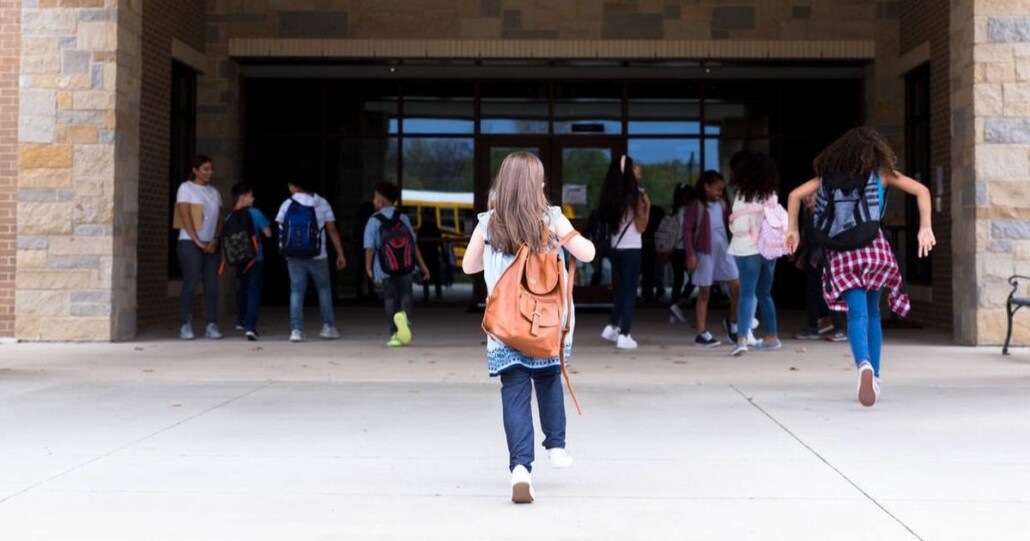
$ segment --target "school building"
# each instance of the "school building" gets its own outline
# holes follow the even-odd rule
[[[811,175],[811,160],[822,147],[849,127],[868,123],[890,136],[905,172],[932,188],[937,249],[927,261],[915,258],[916,210],[912,198],[893,197],[886,222],[914,300],[913,320],[950,330],[959,344],[998,344],[1004,335],[1008,275],[1030,272],[1030,0],[0,0],[0,336],[31,340],[126,340],[142,328],[175,323],[180,282],[170,226],[174,195],[194,152],[214,157],[216,186],[224,193],[239,179],[256,186],[260,207],[271,215],[285,196],[287,179],[313,180],[335,208],[352,267],[335,278],[337,302],[345,306],[362,288],[356,249],[372,186],[382,180],[399,183],[411,199],[424,196],[413,213],[422,226],[439,229],[456,255],[478,209],[484,208],[490,179],[504,155],[518,148],[536,153],[548,165],[548,193],[576,219],[586,220],[611,156],[626,152],[643,163],[644,183],[658,204],[667,205],[676,182],[691,182],[705,169],[725,170],[730,156],[742,148],[770,153],[779,163],[784,177],[782,195]],[[284,270],[269,268],[266,300],[273,304],[286,298]],[[779,293],[789,306],[798,277],[781,271]],[[1017,327],[1016,343],[1030,343],[1030,324]]]

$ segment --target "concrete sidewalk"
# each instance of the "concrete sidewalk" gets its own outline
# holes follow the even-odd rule
[[[342,341],[288,344],[281,329],[257,344],[235,339],[181,343],[161,329],[136,342],[121,344],[21,344],[0,346],[0,540],[20,540],[491,539],[1022,540],[1030,537],[1030,351],[958,348],[936,331],[887,331],[883,397],[873,409],[861,408],[855,396],[855,372],[846,344],[786,342],[785,350],[730,359],[727,349],[697,350],[688,327],[667,325],[661,311],[643,312],[634,334],[643,347],[634,353],[617,353],[599,339],[602,315],[582,315],[573,361],[575,386],[586,413],[580,418],[569,403],[569,449],[577,461],[570,470],[551,470],[541,451],[533,477],[538,501],[530,506],[510,505],[498,382],[487,377],[478,315],[430,309],[416,311],[416,342],[411,348],[386,350],[380,310],[341,313]]]

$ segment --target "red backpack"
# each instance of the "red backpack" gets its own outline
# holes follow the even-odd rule
[[[382,270],[389,276],[400,276],[411,274],[415,267],[414,257],[415,241],[409,229],[401,220],[401,210],[395,209],[392,218],[387,218],[381,213],[374,215],[382,223],[379,230],[380,240],[378,255]]]

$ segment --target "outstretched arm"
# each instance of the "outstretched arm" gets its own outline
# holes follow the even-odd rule
[[[788,228],[785,241],[787,253],[791,255],[795,253],[799,244],[799,233],[798,218],[800,210],[801,201],[815,192],[820,188],[821,182],[819,178],[813,178],[800,186],[791,192],[788,198]]]
[[[885,187],[896,187],[907,193],[916,196],[920,217],[920,229],[917,237],[919,245],[918,255],[920,258],[928,256],[930,252],[935,246],[936,242],[932,229],[932,207],[930,190],[923,184],[897,171],[893,171],[881,176],[884,181]]]

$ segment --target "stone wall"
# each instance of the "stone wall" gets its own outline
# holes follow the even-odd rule
[[[21,0],[0,0],[0,338],[13,337],[15,332],[15,283],[17,243],[16,239],[17,169],[18,81],[20,64]]]
[[[139,236],[147,240],[139,246],[139,273],[141,277],[138,294],[140,327],[178,321],[177,296],[168,294],[170,208],[170,183],[176,185],[184,179],[171,179],[169,157],[170,145],[171,83],[173,58],[172,54],[173,40],[178,40],[200,52],[204,52],[204,0],[178,0],[174,2],[145,2],[143,13],[143,74],[140,145],[141,151]]]
[[[1030,274],[1030,94],[1030,2],[1022,0],[953,0],[951,4],[952,140],[953,182],[953,216],[954,288],[956,300],[955,333],[960,342],[972,344],[998,344],[1004,338],[1005,324],[1004,302],[1010,291],[1005,278],[1014,273]],[[1030,343],[1030,320],[1017,318],[1016,343]]]
[[[109,340],[131,337],[135,330],[135,234],[138,193],[139,46],[141,0],[79,0],[73,3],[40,0],[23,3],[19,113],[18,250],[16,284],[16,336],[26,339],[61,340]]]

